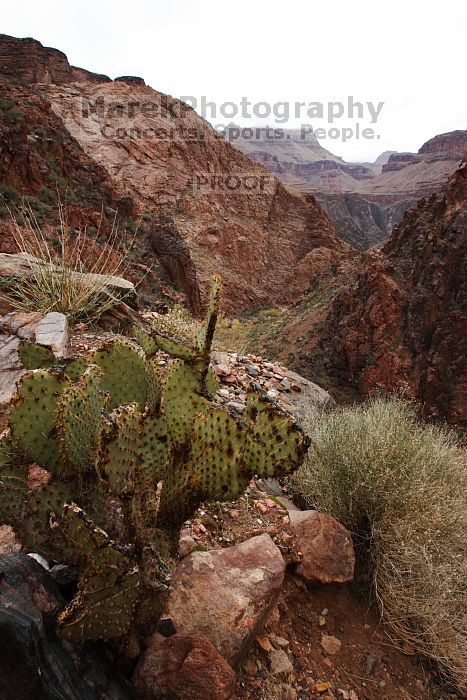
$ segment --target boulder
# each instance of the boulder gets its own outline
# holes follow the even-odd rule
[[[0,557],[0,698],[19,700],[130,700],[136,698],[129,684],[115,672],[92,645],[62,640],[55,635],[54,622],[57,614],[65,602],[53,578],[36,560],[24,554],[5,554]]]
[[[167,613],[172,616],[178,632],[185,635],[200,635],[210,640],[221,654],[231,665],[236,666],[245,654],[253,640],[261,630],[277,598],[284,578],[285,564],[281,554],[269,535],[262,534],[237,545],[219,550],[193,552],[180,561],[175,572],[172,584],[173,588],[167,603]]]
[[[35,342],[49,347],[59,359],[68,355],[69,347],[68,325],[66,316],[62,313],[50,312],[40,320],[35,329]]]
[[[276,649],[271,652],[270,657],[270,671],[272,675],[278,675],[291,673],[293,670],[293,665],[285,651],[281,649]]]
[[[16,388],[16,383],[24,372],[18,353],[18,347],[20,342],[19,338],[12,335],[0,335],[0,403],[6,402],[10,400],[14,393]]]
[[[149,647],[141,657],[134,672],[133,683],[141,700],[156,700],[169,697],[180,700],[229,700],[235,691],[235,675],[233,670],[212,644],[206,638],[176,634]]]
[[[355,557],[352,539],[348,531],[331,515],[312,510],[304,511],[295,511],[291,510],[288,513],[292,527],[296,535],[298,548],[302,558],[296,569],[297,573],[309,583],[343,583],[351,581],[354,573]]]

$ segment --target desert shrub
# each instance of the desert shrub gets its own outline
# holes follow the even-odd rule
[[[15,100],[0,98],[0,117],[6,121],[12,123],[17,123],[23,119],[22,113],[17,109]]]
[[[115,222],[104,246],[94,241],[96,252],[91,261],[86,252],[90,239],[86,232],[77,232],[67,226],[62,206],[58,202],[59,224],[54,234],[42,229],[35,210],[30,201],[24,199],[21,206],[9,210],[14,227],[14,238],[19,251],[26,254],[30,270],[27,275],[9,279],[3,289],[2,296],[19,309],[46,312],[54,311],[66,314],[72,323],[80,320],[95,321],[106,311],[122,301],[108,291],[112,276],[124,276],[127,267],[124,256],[120,254],[118,226]],[[46,206],[35,200],[41,207]]]
[[[201,322],[193,318],[185,308],[179,305],[176,305],[164,314],[152,312],[150,316],[150,323],[154,330],[165,335],[174,337],[188,344],[194,343],[201,328]]]
[[[7,218],[9,215],[9,207],[10,207],[20,201],[21,197],[17,190],[12,186],[5,183],[0,183],[0,218]]]
[[[3,182],[0,186],[0,197],[4,202],[9,203],[17,203],[20,199],[20,195],[16,189],[12,186]]]
[[[412,404],[399,398],[378,396],[361,405],[309,414],[306,427],[312,442],[306,462],[292,479],[292,490],[307,506],[329,512],[353,532],[357,542],[365,541],[370,555],[373,590],[384,621],[397,640],[410,644],[418,651],[437,661],[460,687],[465,687],[466,670],[465,519],[466,460],[464,451],[454,433],[418,421],[416,409]]]

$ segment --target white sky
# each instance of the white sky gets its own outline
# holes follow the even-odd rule
[[[0,0],[0,32],[20,37],[31,36],[66,53],[71,64],[114,77],[122,74],[143,76],[150,86],[176,97],[189,95],[222,104],[246,97],[253,103],[346,101],[350,94],[358,101],[385,102],[376,124],[372,125],[380,139],[320,140],[323,146],[348,160],[372,160],[384,150],[417,151],[422,143],[438,133],[466,128],[465,81],[465,56],[467,21],[467,3],[460,0],[394,0],[382,2],[366,0],[334,0],[315,4],[309,0],[237,0],[231,3],[220,0],[80,0],[76,2],[61,0]],[[277,125],[273,117],[261,122],[258,118],[233,120],[246,126],[263,125],[294,127],[310,123],[316,128],[354,128],[356,119],[337,119],[332,126],[324,119],[311,120],[306,117]],[[369,114],[365,112],[360,128],[371,127]],[[223,124],[233,121],[222,117],[210,121]]]

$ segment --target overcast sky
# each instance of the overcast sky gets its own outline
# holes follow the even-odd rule
[[[225,102],[240,103],[242,96],[253,104],[287,103],[293,113],[295,102],[324,103],[323,118],[310,119],[305,113],[285,123],[277,123],[273,114],[262,122],[258,117],[229,119],[219,114],[209,119],[215,124],[241,123],[245,126],[299,127],[303,124],[324,129],[328,137],[320,144],[348,160],[373,160],[384,150],[416,151],[423,142],[438,133],[466,128],[465,81],[465,62],[467,3],[460,0],[395,0],[380,2],[361,0],[314,3],[309,0],[237,0],[231,3],[220,0],[81,0],[72,3],[59,0],[0,0],[0,32],[20,37],[31,36],[66,53],[72,64],[115,77],[122,74],[141,75],[150,86],[176,97],[194,96],[200,106],[202,95],[220,107]],[[349,95],[365,104],[363,118],[337,118],[329,124],[327,114],[329,101],[347,104]],[[356,121],[363,128],[372,128],[379,139],[351,138],[342,142],[342,129],[356,129]],[[385,103],[373,124],[365,102]]]

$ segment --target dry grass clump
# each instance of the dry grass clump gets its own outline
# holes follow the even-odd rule
[[[307,506],[330,512],[358,537],[366,536],[372,563],[372,582],[383,619],[395,638],[436,661],[461,689],[466,689],[467,668],[466,534],[465,520],[466,466],[465,452],[454,433],[418,421],[415,406],[396,397],[376,397],[362,405],[341,408],[319,414],[310,413],[306,427],[313,441],[306,462],[292,479],[292,489]]]
[[[67,226],[62,205],[59,201],[58,206],[60,224],[54,237],[41,228],[30,206],[24,205],[11,215],[14,226],[14,240],[30,269],[27,275],[5,281],[3,296],[20,310],[48,312],[54,311],[66,314],[72,323],[80,320],[95,321],[105,312],[122,301],[108,291],[114,276],[124,277],[128,267],[120,250],[119,231],[115,221],[105,244],[101,245],[96,240],[99,230],[91,240],[86,231],[74,231]]]

